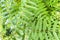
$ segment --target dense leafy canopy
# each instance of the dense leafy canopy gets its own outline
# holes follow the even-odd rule
[[[60,0],[0,0],[0,39],[3,40],[60,40]]]

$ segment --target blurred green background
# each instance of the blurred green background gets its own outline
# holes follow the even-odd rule
[[[60,40],[60,0],[0,0],[0,40]]]

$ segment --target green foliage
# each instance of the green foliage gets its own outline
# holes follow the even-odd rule
[[[60,0],[0,0],[0,39],[3,40],[60,40]]]

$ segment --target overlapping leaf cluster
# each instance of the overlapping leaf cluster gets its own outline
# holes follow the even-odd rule
[[[0,0],[0,39],[3,40],[60,40],[60,0]]]

